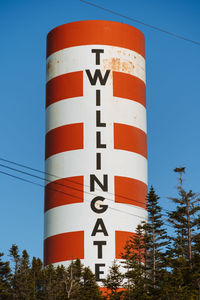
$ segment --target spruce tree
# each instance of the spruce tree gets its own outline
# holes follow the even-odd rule
[[[95,276],[92,272],[89,267],[84,267],[82,273],[82,279],[80,285],[80,292],[79,290],[80,297],[76,299],[89,300],[98,300],[102,299],[100,289],[99,291],[99,286],[97,285]]]
[[[148,243],[147,224],[143,223],[137,226],[135,234],[133,234],[127,242],[122,257],[125,261],[124,262],[124,267],[126,271],[124,275],[125,279],[124,283],[124,287],[126,290],[125,294],[124,299],[149,299],[148,292],[147,280],[148,276],[148,271],[147,264],[148,260],[147,256],[148,250]]]
[[[42,262],[39,258],[33,257],[31,267],[31,274],[33,286],[33,292],[32,299],[34,300],[43,299],[43,277]]]
[[[192,283],[193,281],[196,291],[197,295],[198,294],[200,300],[200,233],[198,233],[194,235],[193,240],[193,253],[192,262],[193,270],[192,275],[193,273],[192,279]],[[200,229],[200,221],[199,219],[199,224],[198,229]]]
[[[52,264],[50,264],[44,268],[43,273],[43,295],[44,299],[53,300],[57,299],[56,298],[56,287],[57,277],[56,270]]]
[[[20,257],[20,261],[18,277],[19,290],[20,300],[32,300],[33,298],[33,290],[34,288],[30,266],[29,256],[26,250],[23,250],[22,255],[21,259]]]
[[[8,255],[10,256],[14,266],[14,272],[12,275],[11,280],[11,284],[12,298],[13,300],[18,299],[16,300],[20,299],[20,287],[19,276],[20,258],[19,250],[17,245],[15,244],[13,244],[9,251],[10,254]]]
[[[183,297],[192,297],[197,295],[197,283],[194,279],[196,276],[198,279],[198,274],[195,275],[196,270],[195,261],[198,261],[198,255],[196,251],[198,246],[199,222],[200,218],[199,215],[200,211],[199,200],[200,200],[197,193],[193,193],[192,190],[186,191],[183,187],[183,173],[185,173],[185,167],[173,169],[175,172],[179,173],[179,184],[177,188],[178,192],[178,197],[170,198],[175,205],[176,205],[175,209],[168,213],[168,220],[174,228],[174,234],[171,235],[170,239],[172,243],[172,247],[168,250],[169,264],[171,271],[171,280],[174,290],[174,294],[178,290],[180,295]]]
[[[138,225],[135,234],[129,240],[125,248],[125,255],[122,256],[125,260],[125,266],[127,270],[125,275],[127,279],[127,299],[131,298],[136,299],[149,299],[153,296],[153,299],[160,299],[161,295],[163,295],[165,283],[165,279],[167,275],[164,253],[164,248],[167,243],[167,235],[162,216],[161,208],[158,202],[159,198],[156,194],[152,186],[147,196],[148,223],[144,222]]]
[[[5,300],[10,299],[11,293],[10,281],[11,277],[11,270],[9,264],[9,262],[5,261],[7,262],[2,261],[3,253],[0,253],[0,299]]]
[[[107,296],[108,298],[113,300],[116,299],[116,300],[121,298],[121,296],[122,292],[119,292],[118,289],[122,287],[123,281],[123,276],[121,272],[120,273],[120,268],[118,264],[117,264],[115,260],[112,265],[109,269],[109,272],[106,278],[102,281],[104,286],[107,288]]]
[[[150,190],[147,197],[148,224],[147,228],[148,236],[148,256],[149,278],[149,287],[156,300],[156,296],[158,299],[162,293],[163,295],[163,277],[165,273],[165,267],[164,248],[167,244],[167,233],[164,225],[161,207],[158,202],[159,198],[156,194],[153,187],[151,186]]]

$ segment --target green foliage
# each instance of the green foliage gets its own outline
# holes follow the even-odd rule
[[[200,214],[199,196],[191,191],[187,192],[183,189],[182,171],[175,169],[179,174],[178,197],[170,198],[176,206],[174,210],[168,213],[168,220],[174,228],[174,233],[168,238],[171,243],[166,252],[167,261],[167,265],[170,270],[170,281],[172,290],[172,294],[182,298],[186,297],[189,299],[195,299],[199,293],[198,288],[198,280],[200,273],[199,262],[200,256],[199,223],[200,219],[199,212]]]
[[[3,262],[1,258],[4,254],[0,253],[0,299],[5,300],[68,300],[66,299],[75,300],[98,300],[103,299],[100,292],[99,287],[96,282],[95,276],[89,268],[82,265],[79,259],[71,262],[67,269],[61,265],[56,268],[50,264],[44,268],[40,259],[33,257],[32,261],[30,264],[29,256],[26,250],[23,250],[22,255],[20,255],[17,245],[13,245],[9,251],[13,267],[13,273],[9,266],[9,262]]]
[[[33,289],[32,298],[33,300],[38,299],[45,299],[43,296],[43,284],[44,284],[42,267],[42,261],[38,258],[33,257],[31,267],[30,273],[31,273]]]
[[[118,292],[118,290],[122,285],[123,279],[123,275],[121,274],[119,265],[117,265],[116,261],[114,261],[112,266],[109,269],[109,273],[107,277],[107,278],[102,281],[103,285],[107,288],[107,295],[109,295],[110,299],[120,299],[120,294],[122,294]]]
[[[148,299],[147,289],[148,273],[148,267],[147,265],[148,261],[147,256],[148,246],[149,240],[147,230],[147,225],[148,224],[144,223],[137,226],[135,234],[131,236],[125,247],[125,251],[122,257],[125,261],[124,262],[125,274],[124,287],[126,290],[125,295],[125,299]]]
[[[165,260],[164,247],[168,244],[167,237],[167,233],[164,227],[163,217],[162,215],[161,208],[158,202],[159,198],[156,194],[152,186],[151,187],[147,197],[148,224],[146,229],[148,237],[148,251],[147,249],[148,255],[148,288],[149,292],[153,295],[155,299],[159,299],[159,298],[163,293],[163,277],[165,273]]]
[[[96,300],[104,299],[115,300],[130,300],[134,299],[143,300],[147,299],[158,300],[196,300],[200,298],[200,207],[198,194],[191,192],[193,191],[186,192],[183,188],[182,174],[186,168],[177,168],[174,170],[180,174],[178,190],[178,196],[171,199],[175,206],[173,210],[168,213],[168,221],[171,227],[170,229],[171,235],[167,235],[161,208],[159,204],[159,199],[152,186],[147,196],[148,223],[143,222],[137,226],[135,233],[131,235],[125,246],[122,256],[122,263],[118,264],[114,261],[107,276],[103,281],[103,285],[107,288],[107,297],[103,297],[96,282],[95,276],[89,268],[82,265],[80,260],[72,261],[67,268],[61,265],[56,268],[52,265],[43,267],[42,261],[38,258],[33,257],[31,263],[28,253],[24,250],[20,253],[17,245],[13,244],[9,251],[10,261],[3,261],[3,253],[0,253],[0,299],[5,300]]]
[[[99,289],[98,285],[97,285],[95,276],[92,272],[88,267],[84,268],[83,268],[81,285],[80,292],[80,297],[79,299],[85,300],[102,299]]]
[[[3,253],[0,253],[0,299],[4,300],[9,299],[10,294],[11,294],[10,290],[10,286],[11,270],[9,264],[9,262],[4,262],[2,261]]]

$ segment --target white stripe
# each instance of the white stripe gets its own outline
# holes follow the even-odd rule
[[[127,49],[113,46],[99,45],[87,45],[85,46],[79,46],[67,48],[56,52],[49,56],[47,60],[47,82],[51,79],[58,76],[71,72],[80,71],[87,69],[94,70],[99,67],[95,63],[95,55],[91,53],[91,49],[97,48],[104,49],[104,53],[100,55],[102,64],[101,69],[104,70],[108,69],[133,75],[139,78],[145,82],[145,59],[141,55],[134,51]],[[91,55],[94,57],[94,59],[91,59]]]
[[[102,122],[120,123],[136,127],[140,129],[146,133],[146,110],[143,105],[137,102],[130,100],[116,97],[112,97],[111,101],[106,102],[106,100],[100,109],[104,108],[101,114]],[[48,107],[46,111],[46,133],[55,128],[65,125],[79,123],[86,123],[89,118],[90,118],[91,114],[85,103],[85,99],[82,97],[78,97],[60,101],[53,104]]]
[[[96,156],[87,151],[84,149],[82,150],[78,150],[63,152],[52,156],[47,159],[45,167],[46,172],[55,176],[46,175],[47,183],[55,180],[59,178],[63,178],[77,176],[87,176],[92,173],[94,173],[94,166],[96,166]],[[147,159],[139,154],[127,151],[121,150],[112,150],[107,149],[105,152],[101,150],[102,152],[102,161],[103,169],[106,170],[106,174],[110,174],[107,176],[114,176],[110,178],[113,178],[116,176],[122,176],[131,178],[139,180],[147,184]]]
[[[88,228],[93,229],[96,221],[97,217],[102,217],[98,214],[95,214],[91,209],[89,203],[89,198],[93,199],[94,197],[91,195],[86,195],[88,200],[83,203],[72,204],[61,206],[48,210],[45,214],[45,218],[44,239],[45,239],[51,236],[67,232],[84,231]],[[136,206],[126,204],[116,203],[113,201],[106,200],[102,203],[109,206],[103,217],[104,223],[106,227],[114,232],[109,232],[109,235],[113,235],[115,231],[120,231],[135,232],[137,225],[143,221],[147,220],[147,212],[143,209]],[[99,237],[101,240],[104,236]],[[108,223],[111,226],[107,226]]]
[[[87,112],[88,111],[84,109],[85,104],[84,102],[84,98],[80,97],[76,97],[78,98],[73,98],[60,101],[53,104],[47,107],[46,112],[46,133],[55,128],[65,125],[85,122],[85,121],[88,116],[86,116]]]

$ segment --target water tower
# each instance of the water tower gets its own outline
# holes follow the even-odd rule
[[[61,264],[68,266],[73,259],[80,258],[83,264],[90,267],[99,281],[105,277],[114,259],[119,259],[126,241],[135,230],[138,224],[146,219],[147,167],[145,77],[145,60],[144,37],[139,30],[126,24],[108,21],[82,21],[62,25],[49,32],[47,39],[47,71],[46,94],[46,173],[45,204],[44,265],[51,263],[55,265]]]

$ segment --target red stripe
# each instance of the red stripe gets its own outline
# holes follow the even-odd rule
[[[44,240],[44,265],[47,265],[51,263],[55,263],[63,261],[77,259],[77,258],[82,259],[84,258],[84,231],[78,231],[76,232],[72,232],[64,233],[52,236]]]
[[[60,179],[57,180],[46,185],[45,190],[45,211],[46,211],[55,207],[76,203],[80,203],[83,202],[83,198],[84,196],[83,192],[84,178],[83,176],[74,176],[76,177],[71,177]]]
[[[143,131],[135,127],[129,125],[114,123],[114,149],[117,149],[129,151],[137,153],[145,157],[147,157],[147,140],[146,133]]]
[[[46,149],[45,157],[46,159],[51,156],[58,153],[72,150],[83,149],[83,123],[78,123],[74,124],[71,124],[62,126],[54,129],[50,131],[46,134]]]
[[[54,78],[47,82],[46,87],[46,107],[47,107],[53,103],[54,103],[61,100],[70,98],[83,96],[83,71],[77,71],[79,72],[74,72],[61,75]]]
[[[144,183],[138,180],[132,178],[117,176],[114,177],[115,191],[115,202],[129,204],[139,206],[145,208],[147,208],[146,207],[147,185]]]
[[[121,259],[123,254],[125,254],[125,252],[124,247],[125,247],[128,240],[135,235],[135,234],[131,232],[121,231],[115,231],[115,258],[117,259]]]
[[[146,106],[146,101],[145,84],[142,80],[132,75],[120,72],[115,72],[114,70],[113,75],[113,94],[114,96],[131,100],[138,102],[144,106],[145,108]]]
[[[143,56],[145,56],[144,43],[144,37],[141,31],[131,26],[126,24],[109,21],[90,20],[88,21],[82,21],[65,24],[55,28],[51,31],[49,33],[47,37],[47,57],[53,53],[62,49],[75,46],[86,45],[105,45],[116,46],[129,49],[137,52]]]

